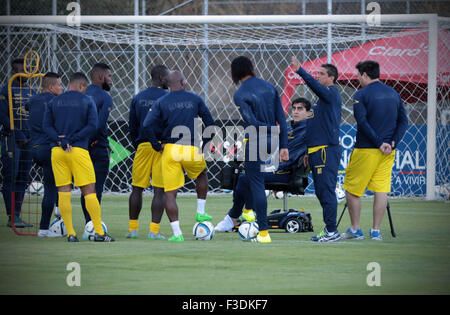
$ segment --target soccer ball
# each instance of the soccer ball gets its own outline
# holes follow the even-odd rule
[[[346,196],[345,192],[342,188],[338,187],[336,187],[335,192],[338,204],[339,203],[340,203],[346,199]]]
[[[253,239],[257,237],[257,235],[259,232],[259,227],[257,223],[255,222],[251,222],[245,221],[239,226],[238,233],[240,237],[243,241],[248,241]]]
[[[95,234],[94,226],[92,221],[89,221],[85,226],[85,227],[83,235],[83,239],[89,239],[90,236],[94,236]],[[107,232],[107,228],[106,224],[102,221],[102,227],[104,232]]]
[[[207,221],[202,221],[204,222],[198,222],[194,225],[193,230],[193,234],[196,240],[211,240],[214,236],[214,226],[211,222]]]
[[[280,191],[277,192],[273,191],[273,195],[275,199],[283,199],[284,195],[284,193]]]
[[[50,223],[49,230],[50,230],[56,234],[63,236],[67,236],[67,230],[63,221],[61,217],[55,219]]]
[[[30,183],[29,187],[29,191],[31,194],[35,194],[40,195],[44,193],[44,187],[42,183],[37,181],[34,181]]]

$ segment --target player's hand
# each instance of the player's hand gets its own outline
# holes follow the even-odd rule
[[[66,152],[71,152],[72,150],[72,146],[71,145],[67,143],[66,148],[63,150]]]
[[[386,143],[382,143],[382,144],[379,148],[382,153],[386,155],[390,154],[392,152],[392,148],[390,144]]]
[[[295,71],[298,71],[300,68],[300,63],[296,58],[295,56],[292,56],[291,61],[293,68],[294,66]]]
[[[284,149],[280,149],[280,155],[279,153],[280,158],[280,162],[285,162],[289,161],[289,152],[287,148],[282,148]]]
[[[309,158],[307,154],[306,156],[305,154],[303,163],[305,167],[308,167],[309,165]]]

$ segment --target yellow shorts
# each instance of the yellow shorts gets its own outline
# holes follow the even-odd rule
[[[139,144],[134,158],[132,169],[132,185],[137,187],[146,188],[150,186],[150,184],[155,187],[164,188],[162,177],[161,158],[161,153],[154,150],[149,141],[143,143]]]
[[[391,188],[392,169],[395,158],[395,149],[390,155],[385,155],[378,149],[373,149],[355,148],[351,154],[349,163],[347,167],[343,187],[347,191],[356,196],[363,196],[366,188],[374,192],[390,192]]]
[[[167,143],[164,147],[162,155],[162,168],[164,187],[165,191],[170,191],[175,190],[183,186],[185,182],[184,174],[183,170],[186,171],[187,175],[190,179],[195,179],[206,169],[206,162],[203,156],[199,151],[198,147],[192,146]]]
[[[71,152],[66,152],[60,147],[53,147],[51,155],[52,168],[54,173],[55,183],[57,187],[69,185],[72,183],[72,178],[73,176],[75,186],[82,187],[96,182],[95,171],[88,151],[82,148],[76,147],[72,148]]]

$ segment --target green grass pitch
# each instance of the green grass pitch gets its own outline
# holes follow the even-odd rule
[[[363,198],[362,226],[366,239],[361,241],[351,240],[328,244],[310,243],[309,238],[323,228],[321,208],[315,197],[289,197],[289,208],[302,208],[311,213],[315,232],[290,234],[280,230],[271,230],[272,244],[249,243],[241,241],[236,233],[217,233],[212,241],[195,241],[192,235],[196,205],[196,196],[179,196],[180,220],[185,243],[146,240],[150,218],[150,204],[152,195],[145,195],[143,208],[140,218],[140,239],[128,240],[124,237],[128,229],[128,196],[105,195],[102,202],[102,215],[111,235],[118,240],[114,243],[94,243],[82,240],[83,220],[78,196],[72,197],[74,225],[80,237],[80,243],[67,243],[64,238],[50,239],[16,235],[6,225],[5,205],[1,201],[0,234],[0,294],[200,294],[276,295],[305,294],[450,294],[450,203],[403,199],[390,199],[390,205],[397,237],[393,238],[390,234],[388,218],[384,218],[382,229],[384,241],[378,242],[367,238],[372,221],[371,198]],[[206,209],[213,217],[213,223],[217,225],[231,206],[231,195],[209,195]],[[66,280],[71,271],[65,270],[70,262],[77,262],[80,266],[81,286],[68,286]],[[372,271],[366,269],[371,261],[380,265],[380,286],[369,286],[366,281]],[[165,214],[161,226],[161,233],[168,238],[172,232]],[[269,198],[268,211],[282,207],[282,201]],[[349,218],[346,212],[339,227],[340,233],[349,227]],[[339,204],[338,217],[344,205]]]

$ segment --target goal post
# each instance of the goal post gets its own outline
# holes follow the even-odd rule
[[[218,16],[213,15],[189,16],[78,16],[79,26],[68,26],[69,16],[1,16],[0,21],[0,39],[7,37],[10,45],[11,56],[0,56],[0,67],[8,62],[8,58],[22,54],[25,49],[35,49],[42,57],[43,71],[57,70],[65,79],[73,71],[88,71],[94,63],[101,60],[111,65],[115,84],[111,92],[114,102],[109,124],[114,161],[106,185],[107,191],[127,193],[131,190],[131,166],[134,149],[128,139],[127,127],[129,104],[135,92],[148,86],[151,64],[164,63],[171,69],[179,69],[186,75],[188,88],[205,98],[218,127],[242,125],[241,118],[233,103],[232,96],[236,88],[228,77],[231,59],[242,54],[249,56],[254,62],[257,75],[272,83],[287,101],[296,95],[305,96],[311,100],[316,98],[305,85],[293,82],[288,70],[291,55],[295,55],[313,71],[316,64],[324,57],[336,62],[340,73],[338,87],[343,97],[341,143],[344,148],[339,177],[342,182],[356,131],[351,99],[359,85],[354,75],[355,66],[364,56],[368,59],[382,57],[381,72],[390,70],[382,79],[399,91],[407,109],[410,126],[398,150],[394,167],[393,194],[401,196],[421,196],[429,200],[436,199],[436,186],[440,191],[450,186],[449,117],[449,72],[440,65],[449,59],[448,34],[450,19],[431,14],[393,15],[381,14],[377,19],[370,15],[240,15]],[[210,161],[207,166],[211,192],[221,192],[219,173],[224,161]],[[193,182],[188,181],[183,191],[195,192]],[[441,39],[448,44],[445,51],[439,51]],[[330,40],[333,55],[327,57]],[[402,47],[393,47],[394,42],[403,42]],[[6,51],[5,44],[0,44],[1,50]],[[403,64],[412,59],[412,65]],[[331,39],[328,31],[331,24]],[[4,65],[1,72],[6,73]]]

